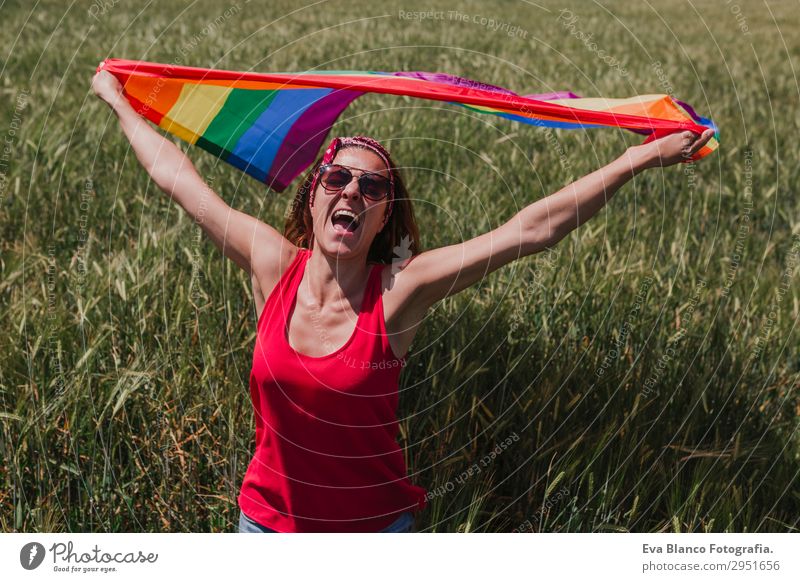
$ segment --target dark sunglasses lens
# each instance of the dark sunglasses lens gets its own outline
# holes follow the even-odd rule
[[[344,188],[352,180],[352,174],[347,169],[339,167],[328,167],[322,174],[321,179],[323,187],[333,189],[337,189]]]
[[[360,185],[362,193],[367,197],[374,199],[380,199],[388,195],[390,183],[388,179],[378,176],[363,176],[360,180]]]

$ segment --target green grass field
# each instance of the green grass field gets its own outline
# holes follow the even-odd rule
[[[3,2],[0,192],[0,430],[2,531],[235,531],[236,496],[253,448],[254,423],[247,387],[255,332],[255,313],[248,280],[154,184],[140,167],[111,111],[90,93],[90,79],[102,58],[114,57],[260,72],[326,69],[443,71],[528,93],[569,89],[583,96],[619,97],[669,92],[720,126],[721,148],[698,165],[651,170],[624,187],[606,209],[550,252],[521,259],[437,305],[417,336],[401,384],[401,433],[412,480],[432,492],[428,507],[418,518],[418,531],[689,532],[797,531],[800,526],[800,331],[800,243],[798,67],[800,19],[795,2],[541,3],[513,2],[413,3],[323,2],[304,8],[293,2],[136,3],[101,0],[70,5],[50,0],[42,3]],[[610,161],[643,138],[622,130],[549,131],[443,104],[369,94],[354,103],[334,127],[335,134],[366,133],[384,142],[404,169],[426,249],[451,244],[498,227],[517,210]],[[228,203],[281,229],[294,192],[276,194],[200,149],[181,144],[202,174]],[[444,11],[423,21],[413,11]]]

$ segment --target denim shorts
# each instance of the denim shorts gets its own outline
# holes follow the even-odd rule
[[[397,520],[381,531],[381,533],[412,533],[415,521],[412,512],[406,511],[399,516]],[[239,533],[279,533],[274,530],[256,522],[246,515],[240,509],[239,528]]]

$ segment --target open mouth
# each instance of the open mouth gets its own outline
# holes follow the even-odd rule
[[[360,221],[356,214],[348,210],[341,209],[334,212],[331,217],[331,222],[335,231],[342,233],[353,233],[360,227]]]

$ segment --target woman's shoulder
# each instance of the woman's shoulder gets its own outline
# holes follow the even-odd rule
[[[268,297],[292,264],[305,253],[310,252],[306,249],[292,245],[284,245],[279,251],[277,255],[271,258],[271,260],[265,260],[253,265],[252,274],[252,278],[259,288],[264,298]]]

